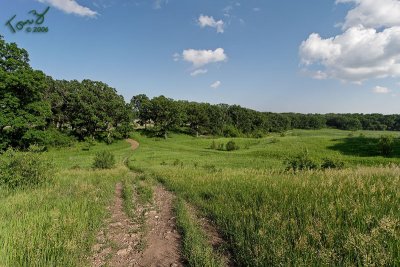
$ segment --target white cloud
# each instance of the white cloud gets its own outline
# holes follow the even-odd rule
[[[216,28],[217,32],[219,33],[223,33],[224,31],[224,22],[221,20],[216,21],[213,17],[209,16],[200,15],[199,20],[198,18],[198,23],[201,28],[208,27]]]
[[[258,12],[262,10],[258,7],[257,7],[253,8],[254,13],[255,12]]]
[[[163,5],[164,5],[168,4],[168,0],[154,0],[153,4],[153,8],[156,9],[161,9]]]
[[[345,33],[332,38],[324,39],[315,33],[311,34],[309,38],[301,44],[300,49],[301,62],[307,66],[311,65],[322,66],[325,70],[319,70],[325,73],[329,78],[335,78],[346,81],[359,82],[373,78],[400,77],[400,27],[392,27],[380,32],[374,29],[359,26],[348,29]]]
[[[347,29],[355,26],[362,25],[365,27],[376,28],[387,27],[400,26],[400,0],[336,0],[336,3],[354,3],[355,7],[349,11],[343,24],[343,29]]]
[[[378,94],[387,94],[391,93],[391,90],[389,88],[380,86],[377,86],[373,88],[372,91],[373,93]]]
[[[360,83],[368,79],[392,77],[400,77],[400,0],[337,0],[336,3],[355,3],[355,7],[349,11],[343,24],[344,32],[334,37],[327,38],[323,38],[317,33],[312,33],[301,45],[299,51],[302,63],[306,69],[310,68],[317,71],[308,71],[317,75],[312,75],[316,79],[327,78],[334,78],[351,82]],[[387,17],[385,12],[390,10],[391,13]]]
[[[200,67],[211,63],[222,62],[227,60],[227,56],[225,53],[223,48],[218,48],[214,51],[210,50],[198,50],[192,49],[184,50],[182,54],[183,59],[188,62],[192,63],[195,68],[199,68]]]
[[[84,17],[94,17],[98,15],[99,14],[95,11],[94,11],[87,7],[85,7],[79,4],[74,0],[36,0],[39,2],[43,3],[48,4],[68,14],[73,14],[78,15]]]
[[[173,56],[173,60],[176,62],[180,60],[181,56],[179,53],[174,53]]]
[[[220,87],[221,86],[221,82],[219,81],[218,81],[214,82],[214,83],[210,85],[210,87],[215,89]]]
[[[209,71],[206,69],[198,69],[192,72],[191,73],[190,75],[194,77],[202,74],[205,74]]]

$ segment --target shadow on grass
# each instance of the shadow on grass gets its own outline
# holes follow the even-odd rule
[[[340,142],[327,148],[333,150],[338,151],[345,155],[350,155],[354,156],[367,157],[381,156],[379,148],[379,138],[361,137],[350,137],[343,139],[334,139],[331,141]],[[400,141],[397,137],[394,142],[393,150],[389,158],[400,157]]]

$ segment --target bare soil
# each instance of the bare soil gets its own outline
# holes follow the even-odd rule
[[[100,232],[97,236],[97,241],[92,249],[94,254],[92,258],[92,266],[96,267],[105,266],[138,266],[138,261],[140,257],[139,251],[137,248],[140,244],[141,235],[140,232],[140,224],[132,222],[128,216],[125,213],[123,209],[122,188],[122,183],[116,184],[114,203],[109,209],[112,217],[106,221],[106,228],[100,231]]]
[[[105,221],[105,228],[100,231],[96,238],[96,243],[92,249],[93,255],[91,259],[91,265],[95,267],[106,266],[118,267],[135,266],[145,267],[150,266],[170,267],[173,266],[183,266],[180,253],[180,243],[181,239],[176,227],[176,222],[173,213],[173,205],[174,195],[160,186],[155,187],[153,204],[141,204],[136,198],[135,194],[131,197],[135,207],[135,216],[134,220],[128,217],[124,210],[123,205],[122,193],[123,187],[122,183],[116,183],[115,194],[113,204],[108,209],[111,215],[111,217]],[[132,151],[136,149],[140,146],[137,141],[130,139],[125,140],[131,144]]]
[[[150,211],[147,221],[148,233],[146,239],[147,246],[143,253],[141,261],[141,266],[164,266],[168,267],[173,266],[183,266],[182,259],[181,261],[180,247],[181,238],[176,228],[176,220],[173,214],[173,205],[174,195],[161,186],[157,186],[154,191],[154,209]]]
[[[126,139],[126,143],[127,142],[131,145],[131,149],[134,150],[135,150],[139,147],[139,143],[136,141],[132,139]]]
[[[145,267],[149,266],[160,267],[179,267],[184,266],[180,251],[181,249],[181,238],[177,230],[176,223],[176,219],[173,212],[173,203],[175,196],[160,185],[154,188],[153,204],[142,204],[137,200],[136,193],[131,197],[135,207],[135,216],[134,221],[124,212],[122,194],[123,187],[122,183],[116,183],[115,194],[113,205],[107,208],[112,216],[106,220],[104,229],[99,232],[96,238],[96,242],[92,249],[91,265],[94,267],[106,266],[115,267],[123,267],[136,266]],[[235,266],[232,262],[229,254],[226,250],[226,243],[218,232],[214,225],[206,217],[200,217],[200,223],[203,230],[206,234],[210,243],[216,251],[222,254],[224,260],[227,266]],[[125,140],[131,144],[132,150],[136,150],[139,146],[138,142],[132,139]],[[197,212],[191,207],[191,212],[195,217]]]

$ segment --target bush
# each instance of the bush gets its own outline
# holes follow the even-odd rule
[[[322,161],[321,168],[324,169],[340,169],[344,168],[344,164],[345,165],[343,161],[335,158],[324,158]]]
[[[264,137],[264,135],[263,131],[255,131],[257,132],[253,132],[252,137],[255,138],[259,138],[257,139],[262,138]]]
[[[229,141],[226,145],[226,149],[227,151],[231,151],[238,150],[239,148],[235,143],[234,141]]]
[[[240,137],[241,133],[240,132],[237,128],[232,125],[226,125],[223,130],[223,135],[226,137]]]
[[[308,150],[304,150],[304,151],[297,155],[292,158],[286,160],[285,162],[287,171],[293,170],[294,171],[309,170],[318,169],[318,165],[309,155]]]
[[[44,146],[61,147],[69,147],[72,143],[76,141],[74,138],[55,129],[49,129],[44,131],[31,129],[26,132],[22,138],[21,143],[22,147],[28,147],[33,144]]]
[[[222,150],[220,151],[224,150],[224,144],[222,143],[217,146],[217,150]]]
[[[0,158],[0,186],[5,186],[11,189],[36,187],[50,180],[52,165],[44,156],[33,147],[27,152],[17,152],[11,149],[7,150]]]
[[[110,169],[114,167],[116,162],[115,161],[115,157],[111,152],[107,151],[104,151],[96,153],[93,165],[93,168],[100,169]]]
[[[382,156],[386,157],[390,156],[393,151],[394,145],[394,140],[393,136],[389,135],[383,135],[379,138],[378,147],[379,151]]]
[[[210,146],[210,149],[215,150],[217,149],[217,145],[215,141],[216,140],[213,140]]]

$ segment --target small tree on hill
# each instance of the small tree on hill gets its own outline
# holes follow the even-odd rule
[[[382,135],[379,140],[378,147],[381,155],[385,157],[389,157],[393,151],[394,145],[394,140],[393,136],[389,135]]]

